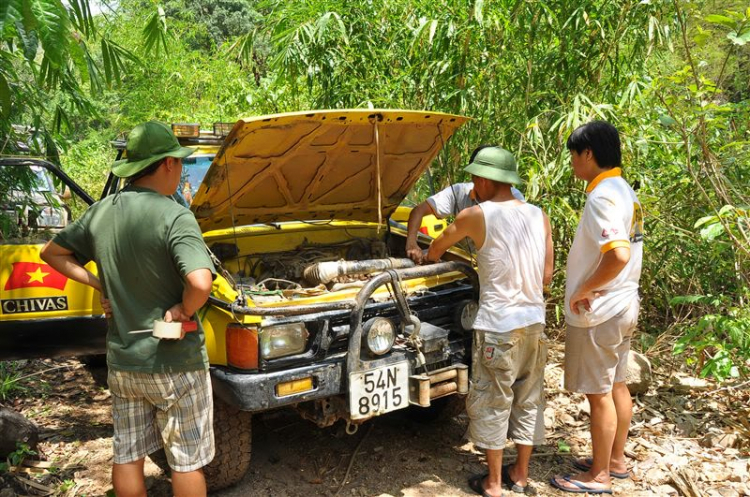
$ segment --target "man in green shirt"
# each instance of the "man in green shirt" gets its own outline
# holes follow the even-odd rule
[[[166,124],[153,121],[136,126],[129,136],[125,159],[115,162],[112,169],[116,176],[129,179],[123,190],[92,205],[83,216],[60,233],[43,248],[41,257],[52,267],[69,278],[93,287],[102,293],[109,321],[107,340],[108,381],[113,400],[114,450],[113,485],[117,496],[146,496],[143,469],[145,456],[163,446],[172,470],[172,485],[175,496],[207,495],[202,469],[214,456],[212,417],[212,396],[203,331],[184,334],[177,340],[158,339],[148,334],[130,334],[131,331],[153,328],[155,320],[189,322],[208,299],[215,274],[194,215],[170,197],[178,187],[182,171],[182,159],[192,153],[192,149],[181,147]],[[98,265],[98,278],[83,266],[92,259]]]

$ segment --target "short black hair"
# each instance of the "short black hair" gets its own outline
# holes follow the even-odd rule
[[[494,147],[497,145],[487,144],[482,144],[474,149],[470,155],[469,164],[473,163],[474,160],[477,154],[482,150],[486,148]]]
[[[573,131],[567,140],[567,149],[571,151],[574,150],[579,154],[586,150],[591,150],[594,157],[597,163],[600,168],[612,168],[621,166],[621,144],[618,131],[613,125],[605,121],[593,121],[579,127]]]

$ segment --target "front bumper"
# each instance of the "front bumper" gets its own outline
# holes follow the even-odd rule
[[[346,383],[343,378],[346,367],[346,358],[343,354],[338,358],[327,363],[298,367],[281,371],[262,373],[240,373],[223,366],[210,367],[213,391],[222,401],[243,411],[258,412],[318,399],[322,399],[346,393]],[[312,378],[313,390],[292,395],[278,396],[276,385],[306,378]],[[386,357],[370,363],[373,367],[376,367],[407,360],[410,354],[405,351],[398,350]]]
[[[346,366],[342,357],[341,361],[307,366],[276,372],[256,374],[238,373],[228,368],[221,366],[211,368],[212,385],[214,393],[224,402],[241,410],[254,412],[263,411],[307,401],[330,397],[341,393],[342,383],[342,372]],[[293,395],[281,397],[277,395],[276,388],[278,384],[301,379],[313,377],[313,390]]]

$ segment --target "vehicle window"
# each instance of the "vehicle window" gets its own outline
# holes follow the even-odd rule
[[[34,192],[56,192],[51,178],[48,173],[44,168],[36,166],[30,166],[35,178]]]
[[[39,236],[45,238],[67,226],[72,218],[71,211],[55,188],[51,173],[42,167],[34,165],[0,165],[0,241],[22,241]]]
[[[197,156],[191,156],[183,159],[183,170],[179,188],[177,192],[178,200],[186,206],[190,205],[213,160],[214,155],[199,155]]]

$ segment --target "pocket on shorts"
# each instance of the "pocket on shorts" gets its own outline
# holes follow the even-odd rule
[[[512,333],[485,333],[484,340],[481,352],[481,359],[483,364],[490,369],[504,371],[510,369],[513,362],[513,358],[516,353],[519,341],[519,337]]]
[[[630,319],[630,323],[627,329],[624,334],[627,337],[632,337],[632,336],[636,329],[640,312],[640,297],[636,296],[633,300],[630,305],[628,315]]]
[[[630,311],[632,305],[628,305],[625,309],[612,318],[601,324],[596,326],[589,332],[593,334],[593,340],[596,345],[603,348],[610,348],[618,346],[626,340],[630,340],[635,324],[631,318],[632,314]]]
[[[541,332],[539,340],[539,351],[537,359],[537,367],[541,366],[546,365],[549,347],[549,339],[545,332]]]

